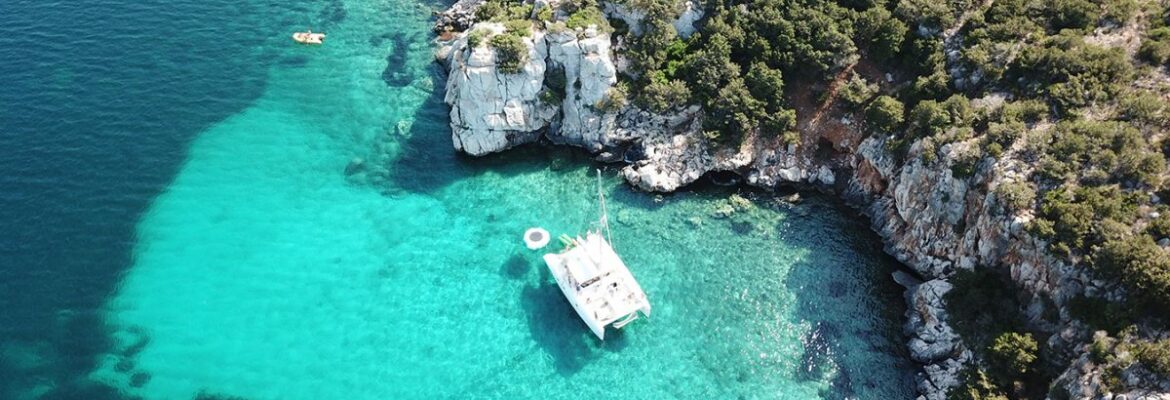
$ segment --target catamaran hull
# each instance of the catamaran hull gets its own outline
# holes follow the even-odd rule
[[[576,297],[572,290],[571,284],[565,280],[564,275],[558,269],[563,261],[556,254],[547,254],[543,256],[546,266],[555,278],[562,293],[581,319],[600,340],[605,340],[605,328],[612,325],[617,329],[624,327],[625,323],[617,324],[622,321],[628,321],[627,318],[636,318],[639,311],[644,317],[649,317],[651,309],[648,304],[644,307],[636,311],[630,313],[609,323],[603,324],[594,316],[589,314],[575,301]]]

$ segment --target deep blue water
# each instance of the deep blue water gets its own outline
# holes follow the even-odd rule
[[[734,190],[711,188],[661,197],[630,191],[607,168],[604,182],[614,202],[615,244],[649,293],[656,313],[602,344],[587,335],[532,254],[519,251],[518,233],[532,224],[571,234],[593,217],[593,164],[574,151],[533,147],[476,161],[452,153],[439,76],[430,61],[429,3],[398,1],[102,1],[66,2],[9,1],[0,3],[0,75],[0,281],[0,398],[190,398],[200,393],[260,398],[574,397],[585,392],[597,397],[891,398],[911,395],[910,367],[896,331],[902,304],[887,274],[896,267],[856,217],[817,196],[793,206],[757,192],[743,192],[754,204],[729,221],[713,216]],[[328,45],[311,49],[290,44],[288,33],[308,25],[331,33]],[[367,168],[349,176],[344,172],[355,157]]]
[[[0,227],[0,338],[30,340],[47,338],[64,356],[52,369],[62,376],[82,375],[94,366],[92,357],[108,345],[98,310],[117,284],[122,272],[130,265],[136,222],[152,199],[170,182],[184,158],[188,144],[201,130],[246,106],[263,91],[267,59],[255,51],[264,30],[262,15],[268,6],[232,4],[228,2],[32,1],[0,1],[0,44],[5,60],[0,67],[5,83],[0,86]],[[206,39],[219,29],[242,33],[224,41],[191,40],[191,31]],[[11,372],[0,371],[0,392],[17,383]]]

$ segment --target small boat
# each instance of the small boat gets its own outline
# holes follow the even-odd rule
[[[295,32],[292,36],[293,40],[299,43],[304,44],[322,44],[325,39],[326,35],[323,33],[315,33],[310,30],[305,31],[307,32]]]
[[[645,293],[610,244],[608,220],[606,215],[604,194],[600,189],[600,171],[598,171],[601,218],[598,228],[588,231],[584,238],[562,236],[561,240],[566,244],[566,249],[557,254],[545,254],[543,258],[566,298],[589,328],[599,339],[604,340],[606,326],[611,326],[618,330],[638,318],[639,313],[648,318],[651,308]]]

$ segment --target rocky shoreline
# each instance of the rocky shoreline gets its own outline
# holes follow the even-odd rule
[[[768,189],[784,186],[810,187],[838,195],[871,219],[871,227],[884,240],[886,250],[915,273],[896,273],[895,280],[906,288],[907,309],[904,330],[912,359],[923,366],[916,383],[921,399],[940,400],[961,383],[961,373],[976,358],[952,327],[943,300],[953,286],[948,280],[960,269],[991,268],[1010,277],[1016,286],[1030,329],[1048,333],[1047,344],[1070,353],[1071,360],[1083,359],[1094,334],[1069,316],[1068,301],[1078,295],[1115,296],[1116,287],[1092,278],[1085,270],[1048,255],[1044,244],[1023,230],[1031,214],[1006,212],[994,193],[997,186],[1020,179],[1033,167],[1011,155],[1022,149],[1007,149],[1005,157],[980,160],[971,176],[955,176],[954,167],[977,145],[973,139],[943,146],[940,159],[928,164],[921,159],[923,143],[914,143],[902,164],[886,149],[887,137],[869,136],[833,96],[814,109],[798,110],[799,143],[751,137],[738,149],[717,148],[703,136],[699,106],[654,113],[626,104],[616,108],[599,107],[611,94],[622,68],[621,47],[608,33],[595,27],[568,29],[560,22],[544,22],[523,39],[528,59],[517,74],[499,72],[496,51],[489,46],[469,44],[470,31],[500,35],[506,27],[494,22],[474,22],[475,7],[484,0],[462,0],[438,18],[436,32],[458,32],[441,41],[437,55],[448,71],[445,102],[450,105],[454,149],[478,156],[546,138],[555,143],[581,147],[603,162],[622,162],[621,175],[633,186],[652,192],[673,192],[714,172],[738,174],[747,185]],[[1100,384],[1102,368],[1083,362],[1072,362],[1058,380],[1071,398],[1170,398],[1144,391],[1115,396]],[[675,24],[682,35],[691,32],[685,28],[702,16],[696,7],[690,5]],[[640,16],[622,7],[607,6],[608,17],[635,22]],[[564,73],[563,93],[550,98],[548,87]],[[1138,386],[1159,387],[1167,382],[1141,381]],[[533,13],[550,4],[537,0]]]

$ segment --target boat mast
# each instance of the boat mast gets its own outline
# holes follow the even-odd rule
[[[600,169],[597,169],[597,173],[598,191],[601,215],[600,222],[605,231],[607,241],[612,243],[612,239],[609,226],[604,193],[602,187],[601,173]]]

